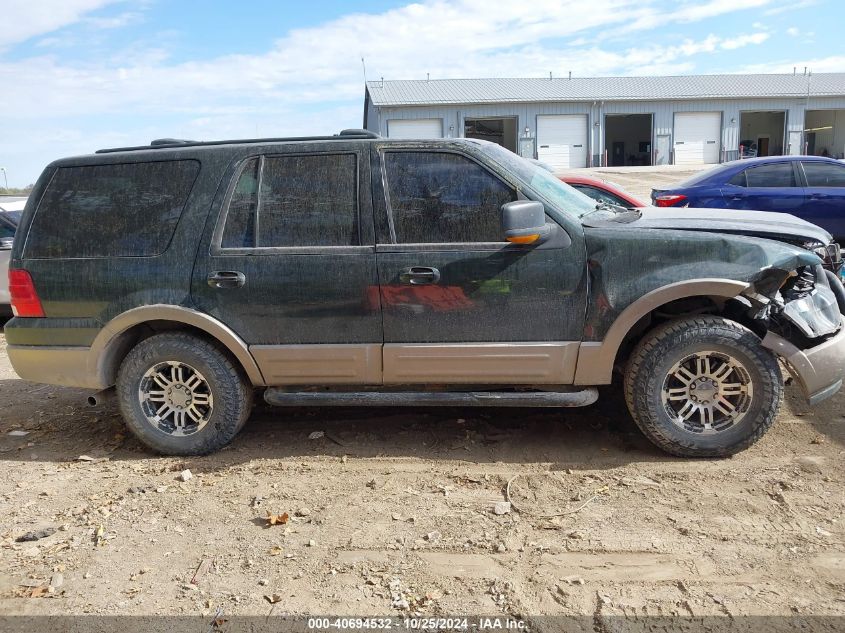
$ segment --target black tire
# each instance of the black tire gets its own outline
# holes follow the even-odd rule
[[[242,372],[229,357],[212,343],[187,333],[174,332],[154,335],[142,341],[131,350],[122,363],[118,372],[116,390],[120,408],[128,428],[145,445],[162,454],[187,456],[208,454],[228,444],[246,423],[252,409],[253,389]],[[210,396],[211,406],[204,408],[205,414],[202,427],[189,420],[197,429],[189,434],[175,434],[162,429],[169,425],[162,422],[157,427],[145,412],[144,406],[155,406],[150,404],[143,405],[139,391],[145,383],[157,388],[144,374],[170,361],[175,361],[197,371],[204,381],[203,391]]]
[[[672,455],[686,457],[720,457],[732,455],[753,445],[773,424],[783,397],[783,378],[776,357],[761,345],[758,337],[744,326],[724,318],[708,316],[674,320],[660,326],[645,336],[634,349],[626,368],[624,386],[626,404],[636,424],[655,445]],[[718,357],[727,356],[731,362],[739,365],[742,378],[751,385],[750,395],[740,396],[744,415],[732,425],[716,432],[684,428],[680,420],[676,422],[667,410],[673,403],[663,403],[663,385],[669,385],[671,370],[685,359],[704,351],[715,351]],[[696,411],[702,421],[706,414]]]

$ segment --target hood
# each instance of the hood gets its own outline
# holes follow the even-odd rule
[[[826,245],[832,241],[831,235],[820,227],[790,214],[771,212],[724,209],[674,208],[645,207],[636,210],[641,213],[640,217],[631,220],[631,214],[621,214],[614,216],[601,213],[587,215],[582,218],[582,222],[585,226],[596,227],[605,227],[622,224],[626,227],[642,229],[665,229],[699,231],[745,235],[779,240],[791,243],[800,243],[812,240]]]

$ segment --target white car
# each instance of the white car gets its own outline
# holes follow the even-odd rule
[[[0,316],[6,316],[11,315],[10,300],[8,285],[8,269],[13,239],[23,210],[26,202],[26,198],[20,198],[0,197]]]

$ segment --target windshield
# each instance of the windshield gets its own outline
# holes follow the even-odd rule
[[[13,224],[17,225],[20,223],[20,219],[23,211],[9,211],[4,213],[4,217],[8,218]]]
[[[538,166],[506,149],[498,145],[485,143],[480,145],[485,154],[504,168],[515,174],[541,196],[553,203],[556,207],[570,215],[580,218],[587,214],[596,210],[596,201],[566,184],[542,167]]]

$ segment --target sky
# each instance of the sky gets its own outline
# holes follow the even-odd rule
[[[845,22],[845,1],[832,0],[535,0],[521,2],[477,0],[407,2],[386,0],[368,2],[313,0],[299,2],[255,0],[241,2],[205,0],[0,0],[0,162],[12,187],[32,184],[46,164],[59,157],[88,153],[102,147],[147,144],[154,138],[175,137],[197,140],[323,134],[363,125],[364,63],[369,80],[480,77],[511,77],[582,76],[663,75],[791,71],[845,72],[845,45],[840,28]]]

